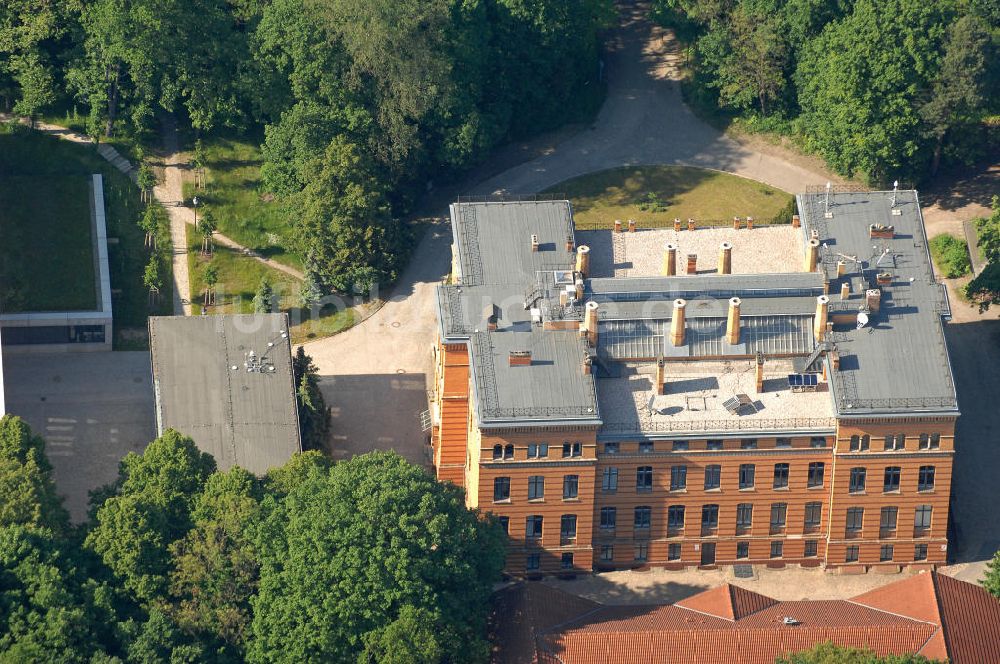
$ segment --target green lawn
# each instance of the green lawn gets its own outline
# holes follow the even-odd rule
[[[300,257],[285,249],[289,227],[287,212],[260,189],[260,173],[262,156],[257,142],[250,138],[211,137],[204,140],[207,163],[206,189],[198,190],[192,182],[185,183],[185,199],[190,200],[194,195],[212,210],[221,233],[273,260],[299,269],[303,267]]]
[[[615,219],[635,219],[640,227],[671,225],[674,218],[692,218],[702,225],[729,225],[734,216],[753,216],[758,223],[773,221],[784,223],[790,222],[795,200],[790,194],[752,180],[705,169],[674,166],[650,166],[612,169],[571,179],[548,189],[547,193],[564,193],[573,203],[576,226],[582,229],[611,228]]]
[[[280,309],[290,315],[292,342],[299,343],[331,335],[353,326],[354,318],[352,311],[338,311],[332,305],[320,309],[318,318],[312,319],[309,312],[298,308],[300,282],[293,277],[228,248],[216,246],[211,258],[201,255],[201,237],[192,226],[187,225],[188,255],[192,298],[195,314],[199,311],[204,299],[204,269],[210,262],[215,265],[218,272],[218,281],[216,285],[216,304],[209,308],[209,313],[253,313],[253,298],[262,278],[267,275],[278,298]]]
[[[0,310],[5,312],[93,310],[97,304],[91,228],[90,191],[90,178],[82,175],[62,176],[43,175],[39,176],[8,176],[0,178],[0,284],[4,284],[0,293]]]
[[[148,292],[141,280],[150,253],[144,247],[144,237],[136,222],[143,208],[137,187],[127,178],[97,154],[94,146],[76,144],[25,129],[0,124],[0,182],[12,177],[48,178],[70,176],[84,178],[94,173],[103,173],[107,231],[111,242],[108,246],[116,347],[136,347],[136,342],[122,343],[124,338],[133,339],[145,329],[148,315],[172,313],[171,297],[162,298],[159,304],[151,308],[148,303]],[[50,264],[45,274],[47,280],[65,272],[60,266]],[[160,247],[169,248],[169,235],[164,224],[159,240]],[[167,260],[164,282],[171,283],[170,265]],[[92,271],[87,283],[93,284]]]

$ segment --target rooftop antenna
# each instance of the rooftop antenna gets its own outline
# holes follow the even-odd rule
[[[832,185],[830,181],[826,182],[825,205],[825,218],[832,218],[832,213],[830,212],[831,202],[831,193]]]
[[[897,204],[898,180],[893,181],[893,193],[891,201],[891,208],[895,208]]]

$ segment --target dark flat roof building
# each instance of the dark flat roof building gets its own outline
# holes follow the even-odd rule
[[[214,456],[221,471],[238,465],[258,475],[282,464],[301,449],[287,318],[284,314],[150,317],[149,326],[158,434],[171,427],[191,437],[200,449]]]

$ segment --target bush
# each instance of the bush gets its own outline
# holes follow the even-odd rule
[[[936,265],[946,278],[957,278],[969,274],[971,267],[967,244],[963,241],[951,235],[943,234],[932,238],[929,243],[932,256]]]

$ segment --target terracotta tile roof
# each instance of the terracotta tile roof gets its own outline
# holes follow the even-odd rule
[[[536,583],[525,592],[510,588],[504,603],[516,598],[519,614],[507,615],[502,608],[494,613],[498,620],[513,622],[518,629],[505,629],[510,638],[525,640],[518,645],[508,644],[495,650],[495,662],[536,662],[543,664],[650,664],[668,662],[691,664],[772,664],[776,657],[829,640],[843,646],[873,649],[880,656],[918,652],[932,659],[951,659],[952,664],[1000,664],[1000,603],[979,587],[933,573],[911,577],[849,600],[794,601],[783,602],[728,584],[669,605],[643,606],[604,606],[584,600],[577,606],[566,593]],[[546,604],[538,611],[523,606],[536,600]],[[786,624],[785,617],[795,619],[793,624]],[[538,622],[530,623],[533,614]]]
[[[675,605],[729,620],[736,620],[777,603],[774,599],[765,596],[727,583],[685,599]]]
[[[539,661],[536,657],[536,636],[562,623],[586,614],[603,606],[586,599],[537,582],[522,582],[504,588],[494,593],[489,625],[493,661],[514,664],[528,664]]]
[[[939,574],[933,575],[943,627],[944,639],[952,664],[994,664],[1000,662],[1000,602],[980,586],[964,582]]]

